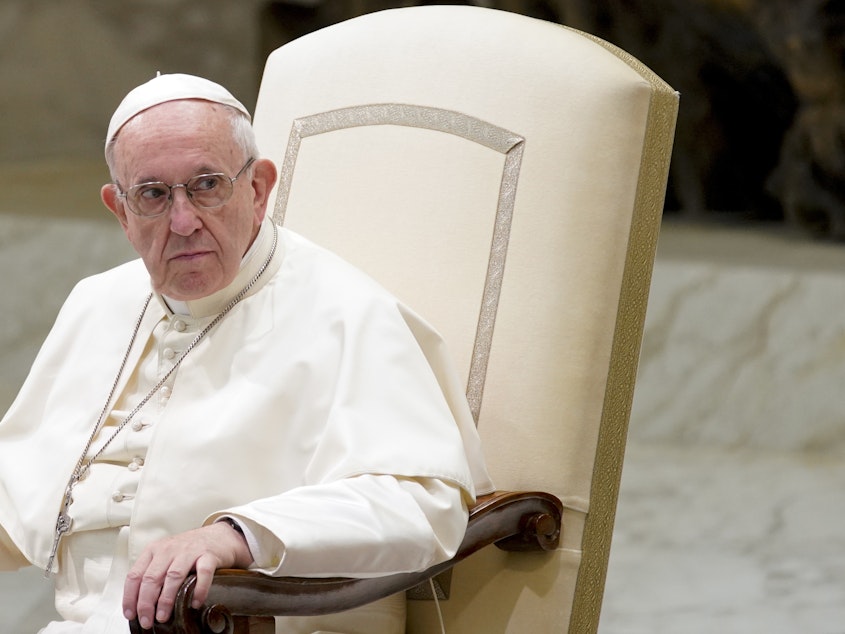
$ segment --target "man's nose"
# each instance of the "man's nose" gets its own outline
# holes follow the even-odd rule
[[[187,190],[183,185],[179,185],[171,187],[171,197],[170,220],[171,231],[178,234],[186,236],[190,235],[203,225],[199,216],[199,211],[189,198]]]

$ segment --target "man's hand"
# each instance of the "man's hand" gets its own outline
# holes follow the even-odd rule
[[[165,623],[170,617],[179,588],[190,572],[195,570],[197,578],[191,605],[198,609],[206,599],[215,571],[221,568],[248,568],[253,559],[243,535],[225,522],[217,522],[211,525],[162,539],[147,546],[127,575],[124,589],[123,606],[124,614],[129,621],[137,617],[143,629],[151,629],[154,619]]]

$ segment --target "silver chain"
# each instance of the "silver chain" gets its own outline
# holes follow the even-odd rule
[[[51,572],[61,538],[72,529],[72,517],[67,513],[73,501],[72,494],[74,486],[85,477],[93,464],[133,418],[161,388],[178,368],[186,357],[196,346],[247,294],[257,282],[266,270],[275,253],[278,239],[278,230],[273,222],[273,240],[270,252],[255,275],[241,290],[203,330],[199,332],[171,367],[159,381],[120,423],[112,434],[100,448],[86,461],[86,457],[98,433],[101,429],[139,331],[144,316],[152,298],[152,292],[148,295],[137,320],[127,348],[111,389],[98,419],[75,466],[66,486],[61,509],[57,517],[53,543],[45,572],[48,577]]]

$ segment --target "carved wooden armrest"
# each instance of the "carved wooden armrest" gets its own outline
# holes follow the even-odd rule
[[[466,534],[456,555],[451,559],[416,573],[404,573],[366,579],[273,577],[245,570],[217,570],[205,607],[195,611],[190,605],[196,578],[192,575],[188,577],[179,592],[171,621],[165,624],[156,624],[152,630],[143,630],[135,620],[130,623],[131,634],[150,632],[158,634],[231,634],[272,632],[272,616],[327,614],[351,609],[411,588],[448,569],[485,546],[493,544],[506,551],[547,551],[556,549],[559,543],[562,517],[562,504],[554,495],[541,492],[498,492],[480,498],[470,512]]]

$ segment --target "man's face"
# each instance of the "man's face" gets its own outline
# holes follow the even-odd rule
[[[154,217],[140,217],[131,212],[113,185],[105,185],[101,192],[104,203],[118,218],[128,238],[147,266],[154,289],[176,300],[191,300],[207,296],[227,286],[236,276],[243,256],[256,236],[266,208],[267,196],[275,178],[275,169],[269,161],[259,159],[235,181],[231,199],[221,207],[210,209],[198,208],[190,201],[182,187],[173,190],[171,207],[164,214]],[[184,183],[198,174],[221,173],[233,178],[249,158],[233,139],[231,122],[225,107],[198,100],[183,100],[164,103],[144,111],[126,123],[118,135],[114,155],[114,172],[122,192],[139,183],[158,181],[171,185]]]

